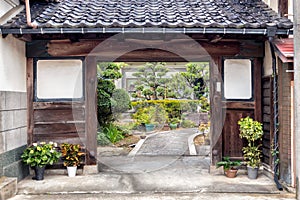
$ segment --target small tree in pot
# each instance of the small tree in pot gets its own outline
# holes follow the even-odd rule
[[[240,125],[240,137],[246,139],[248,143],[247,147],[243,147],[244,159],[246,160],[248,173],[248,177],[251,179],[255,179],[257,178],[258,170],[261,160],[261,152],[260,148],[261,146],[260,141],[262,140],[263,132],[262,123],[255,121],[252,118],[248,117],[244,117],[246,118],[241,118],[238,122],[239,127]]]
[[[66,166],[68,171],[68,175],[69,177],[73,177],[76,176],[77,166],[81,165],[80,164],[80,162],[85,153],[81,151],[82,149],[80,145],[78,144],[74,144],[64,143],[61,145],[62,159],[64,162],[64,166]]]

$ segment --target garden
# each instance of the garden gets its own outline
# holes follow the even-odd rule
[[[207,62],[193,63],[188,63],[184,64],[185,70],[176,72],[168,73],[171,70],[167,63],[159,62],[149,62],[136,67],[131,75],[135,77],[131,91],[127,91],[125,87],[115,83],[123,77],[122,69],[126,69],[128,63],[102,63],[97,64],[98,85],[97,86],[97,114],[99,126],[97,134],[97,141],[99,146],[105,146],[120,147],[125,149],[129,152],[141,138],[145,137],[150,134],[160,132],[177,129],[192,128],[200,128],[209,125],[208,121],[209,109],[209,66]],[[207,116],[201,119],[200,115]]]

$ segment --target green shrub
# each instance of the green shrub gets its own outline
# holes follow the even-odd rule
[[[109,124],[105,127],[104,126],[103,131],[108,139],[110,140],[110,142],[114,144],[115,143],[123,139],[124,137],[122,131],[120,131],[118,127],[115,125],[111,123]]]
[[[206,98],[199,100],[171,100],[167,99],[161,100],[154,100],[140,101],[132,102],[131,105],[137,110],[140,108],[156,105],[160,105],[168,114],[168,118],[177,118],[181,119],[181,116],[183,112],[196,112],[198,104],[199,105],[205,105],[205,108],[209,107],[209,105]]]
[[[160,105],[157,105],[153,106],[141,107],[137,109],[137,112],[132,115],[133,119],[134,119],[137,121],[137,125],[144,124],[157,124],[166,122],[166,121],[168,117],[166,112],[164,108]]]
[[[115,113],[121,113],[126,111],[131,108],[131,102],[130,97],[127,92],[123,89],[115,89],[112,95],[112,99],[111,101],[112,107],[112,111]]]
[[[184,119],[186,120],[182,120],[181,125],[181,127],[186,128],[191,128],[196,127],[196,124],[191,120],[190,120]]]
[[[101,146],[105,146],[111,144],[110,140],[109,140],[104,132],[100,131],[97,133],[97,144]]]

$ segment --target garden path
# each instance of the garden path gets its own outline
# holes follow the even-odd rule
[[[146,155],[154,156],[161,155],[159,156],[166,155],[173,155],[175,156],[188,155],[188,140],[189,136],[193,135],[197,130],[197,128],[191,128],[189,129],[181,129],[162,132],[157,133],[148,137],[143,144],[136,154],[137,156]]]

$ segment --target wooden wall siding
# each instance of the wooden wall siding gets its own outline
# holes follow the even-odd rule
[[[65,102],[33,102],[33,121],[34,125],[33,132],[33,141],[54,141],[60,143],[67,142],[78,143],[85,146],[85,117],[84,110],[85,106],[83,102],[79,103]]]
[[[271,151],[271,145],[274,138],[273,135],[274,124],[273,121],[274,116],[273,109],[273,80],[271,76],[267,76],[269,77],[264,77],[262,81],[262,93],[263,103],[262,107],[263,113],[263,129],[264,133],[263,137],[262,150],[263,153],[262,162],[265,163],[271,170],[273,166]]]
[[[254,111],[253,109],[249,110],[245,110],[239,109],[237,110],[226,110],[226,116],[224,125],[223,130],[223,156],[230,156],[230,157],[242,159],[243,155],[242,150],[243,147],[247,145],[246,141],[241,139],[239,136],[239,127],[237,123],[239,119],[247,116],[254,117]]]
[[[289,66],[287,63],[283,64],[280,60],[278,63],[278,70],[279,75],[278,84],[279,85],[278,89],[279,111],[279,130],[280,160],[280,179],[289,185],[292,183],[291,178],[291,161],[292,157],[291,152],[291,99],[291,82],[293,79],[293,73],[286,72],[286,70],[291,70],[293,66]]]

